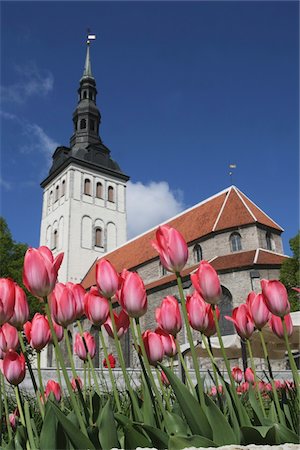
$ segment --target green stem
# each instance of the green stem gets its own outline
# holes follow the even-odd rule
[[[77,375],[73,358],[73,353],[71,347],[70,339],[69,338],[69,334],[67,328],[64,328],[64,336],[66,343],[68,355],[71,367],[72,373],[74,379],[77,378]]]
[[[105,342],[105,340],[101,329],[100,327],[99,334],[100,338],[102,347],[103,349],[105,359],[107,363],[108,367],[109,374],[112,387],[114,396],[118,411],[120,412],[121,411],[121,407],[117,390],[116,385],[111,366],[108,356],[107,348]]]
[[[216,362],[212,353],[209,347],[206,337],[202,332],[201,334],[202,340],[204,344],[206,350],[211,360],[214,374],[215,384],[216,388],[218,388],[219,382],[216,367]]]
[[[90,370],[88,370],[88,374],[89,390],[89,395],[90,411],[90,425],[94,425],[92,424],[93,410],[92,393],[91,378],[91,374]]]
[[[15,386],[14,388],[17,405],[19,411],[21,424],[25,427],[26,427],[25,419],[23,411],[22,403],[21,401],[20,392],[18,386]]]
[[[177,272],[176,275],[177,281],[180,297],[181,302],[181,306],[189,343],[195,372],[197,381],[197,384],[200,401],[202,408],[206,409],[203,386],[200,374],[198,362],[194,345],[193,338],[188,318],[183,289],[180,273]]]
[[[33,434],[31,422],[29,406],[27,399],[24,403],[24,409],[26,424],[27,431],[30,447],[31,450],[36,450],[36,448]]]
[[[261,393],[259,387],[259,381],[256,372],[256,370],[253,355],[251,344],[249,340],[250,339],[245,340],[247,341],[248,350],[250,358],[251,363],[251,367],[253,371],[254,375],[255,385],[255,389],[257,393],[259,400],[259,401],[264,418],[266,418],[265,408],[264,407],[262,398]]]
[[[195,389],[188,370],[183,356],[181,351],[179,342],[178,341],[176,337],[175,340],[175,341],[177,352],[178,355],[183,369],[185,373],[185,375],[188,381],[188,383],[190,387],[191,392],[195,395]]]
[[[43,404],[45,404],[44,388],[41,373],[41,353],[39,350],[37,353],[37,363],[38,377],[40,389],[40,392],[43,400]]]
[[[87,375],[87,363],[85,360],[83,364],[84,372],[84,389],[83,393],[84,397],[84,400],[86,400],[86,391]]]
[[[291,349],[289,343],[287,330],[284,318],[281,318],[284,332],[284,338],[286,346],[288,353],[290,365],[293,375],[295,386],[295,387],[298,393],[299,385],[299,377],[297,369],[294,358],[292,354]]]
[[[12,438],[12,431],[9,419],[9,415],[7,399],[5,383],[4,376],[1,370],[0,369],[1,388],[2,394],[3,392],[4,406],[5,414],[7,429],[8,430],[9,442]]]
[[[70,381],[64,362],[61,350],[58,343],[57,336],[55,332],[51,316],[49,304],[45,300],[45,307],[46,313],[50,328],[53,342],[56,348],[57,352],[56,354],[61,368],[64,376],[65,381],[68,391],[74,410],[76,416],[80,427],[83,433],[87,436],[87,430],[80,412],[77,401],[74,394]]]

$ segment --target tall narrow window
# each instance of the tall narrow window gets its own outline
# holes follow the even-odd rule
[[[53,234],[53,249],[56,249],[58,245],[58,232],[56,229]]]
[[[91,195],[91,181],[89,179],[85,179],[84,182],[84,194],[87,195]]]
[[[230,239],[231,251],[234,252],[242,250],[241,237],[239,233],[235,232],[230,235]]]
[[[86,99],[87,97],[87,93],[85,90],[83,93],[83,98]]]
[[[111,186],[109,186],[108,189],[108,201],[113,202],[114,202],[114,188]]]
[[[51,206],[53,201],[53,192],[51,189],[49,197],[49,206]]]
[[[64,196],[65,194],[65,180],[62,181],[61,192],[61,196]]]
[[[91,119],[90,122],[90,130],[93,131],[95,130],[95,121]]]
[[[99,247],[103,247],[103,232],[101,228],[96,228],[95,233],[95,246]]]
[[[196,244],[193,249],[193,252],[194,260],[196,263],[201,261],[202,259],[202,250],[200,245],[198,244]]]
[[[81,119],[80,124],[80,129],[86,129],[86,119]]]
[[[266,234],[266,241],[267,249],[270,250],[274,250],[274,242],[272,236],[272,234],[268,231]]]
[[[103,190],[102,183],[100,182],[98,182],[96,186],[96,197],[99,198],[103,198]]]
[[[59,185],[56,186],[55,195],[55,200],[56,202],[59,198]]]

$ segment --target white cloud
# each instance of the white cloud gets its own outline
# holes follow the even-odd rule
[[[50,164],[52,155],[54,151],[59,144],[56,142],[49,136],[46,133],[39,125],[35,124],[24,123],[23,129],[23,133],[26,135],[28,143],[21,148],[22,153],[31,153],[36,151],[42,154],[46,157],[48,164]]]
[[[172,191],[169,185],[166,181],[156,182],[150,182],[149,184],[145,185],[140,182],[134,183],[129,181],[127,185],[127,212],[128,234],[128,238],[131,238],[153,227],[177,214],[183,210],[184,206],[182,198],[183,196],[181,191]]]
[[[25,66],[15,66],[15,70],[19,73],[19,81],[13,84],[5,86],[1,85],[1,95],[2,101],[17,103],[23,103],[30,97],[35,95],[40,96],[46,96],[53,88],[54,78],[51,72],[47,70],[40,70],[35,63],[31,63]]]

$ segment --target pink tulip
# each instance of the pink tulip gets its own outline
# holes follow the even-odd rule
[[[78,389],[77,384],[78,383],[80,389],[81,389],[82,391],[83,383],[80,377],[78,375],[76,378],[72,378],[71,383],[72,388],[75,393]]]
[[[162,369],[161,374],[161,380],[164,386],[166,386],[166,387],[170,385],[170,383],[164,371]]]
[[[282,339],[284,338],[284,331],[281,317],[276,316],[278,315],[271,314],[270,320],[269,321],[269,325],[273,333],[278,337]],[[292,315],[288,314],[284,316],[284,320],[286,327],[288,337],[292,335],[293,331],[293,325],[292,321],[291,316]]]
[[[280,281],[276,280],[267,280],[263,279],[261,282],[262,292],[265,298],[265,302],[267,307],[271,313],[279,317],[283,317],[290,312],[290,303],[289,303],[287,291],[285,287]]]
[[[60,325],[56,323],[52,316],[52,321],[54,330],[58,341],[59,342],[63,339],[64,335],[64,328]],[[52,334],[50,329],[50,334],[49,344],[53,344]],[[47,317],[46,318],[46,319],[49,324]],[[48,327],[50,328],[50,326]]]
[[[241,384],[241,391],[244,393],[248,391],[249,391],[249,382],[245,381],[245,382]]]
[[[3,353],[4,354],[9,350],[16,350],[18,346],[19,342],[18,337],[18,333],[17,329],[8,323],[6,323],[0,327],[0,349]]]
[[[11,316],[13,315],[15,302],[15,285],[13,280],[9,278],[0,278],[0,325],[1,325],[10,320]]]
[[[234,367],[233,369],[232,367],[232,375],[234,380],[239,384],[242,382],[243,378],[243,374],[242,370],[238,367]]]
[[[16,408],[13,413],[10,413],[9,416],[9,421],[11,426],[14,431],[16,430],[19,416],[20,416],[18,408]]]
[[[121,306],[125,310],[129,317],[138,318],[145,314],[147,310],[147,299],[145,287],[143,281],[137,273],[124,270],[121,275],[122,281],[121,287],[118,293],[118,299]]]
[[[75,303],[76,314],[75,315],[75,320],[78,320],[83,316],[84,312],[84,299],[86,292],[82,285],[80,284],[75,284],[67,281],[66,286],[69,290],[70,289],[73,295]]]
[[[49,295],[52,291],[56,283],[58,271],[61,265],[63,257],[63,253],[61,253],[54,259],[52,252],[48,247],[42,246],[37,249],[33,248],[29,248],[25,254],[23,270],[23,282],[26,288],[35,296],[42,298]]]
[[[217,304],[222,296],[222,290],[220,284],[219,278],[214,268],[206,261],[202,260],[200,263],[196,273],[191,274],[190,278],[194,287],[208,304]]]
[[[209,321],[208,312],[210,305],[204,301],[200,294],[196,290],[191,296],[187,296],[186,305],[188,316],[189,322],[192,328],[198,331],[203,332],[208,328]]]
[[[20,331],[22,330],[24,323],[28,320],[29,316],[29,308],[25,292],[23,290],[16,282],[15,285],[15,302],[13,314],[9,320],[9,323],[15,327]]]
[[[209,306],[207,310],[208,324],[207,328],[203,331],[203,333],[206,337],[210,337],[214,335],[216,332],[216,327],[214,318],[213,313],[212,307],[211,305],[207,305]],[[215,307],[215,311],[218,322],[220,318],[220,311],[218,307],[216,305]]]
[[[96,279],[98,288],[100,292],[104,297],[109,298],[113,297],[116,293],[119,287],[120,279],[118,274],[115,269],[109,261],[105,259],[102,259],[96,263]]]
[[[146,354],[150,365],[156,366],[158,361],[159,362],[163,360],[164,354],[164,349],[162,341],[160,337],[157,333],[148,330],[144,332],[142,336],[145,348]]]
[[[175,336],[181,330],[182,326],[182,322],[179,304],[175,297],[171,296],[168,296],[163,299],[161,304],[159,308],[156,308],[155,315],[156,321],[159,326],[166,332]]]
[[[161,225],[156,232],[156,241],[152,241],[152,245],[155,250],[159,253],[161,263],[167,271],[171,272],[178,273],[182,270],[186,263],[188,259],[188,248],[186,243],[183,237],[180,232],[173,228],[167,225]]]
[[[217,388],[215,387],[217,386],[212,386],[209,393],[210,396],[216,396],[218,392]]]
[[[45,397],[47,400],[49,396],[52,392],[53,393],[56,400],[58,403],[61,399],[62,393],[61,394],[61,389],[60,384],[53,380],[48,380],[45,390]]]
[[[249,339],[252,335],[255,329],[253,320],[246,304],[243,304],[233,309],[232,313],[232,317],[225,316],[226,319],[233,322],[235,326],[237,332],[242,339]]]
[[[8,350],[5,355],[3,362],[3,373],[5,377],[9,383],[16,386],[24,380],[25,374],[25,358],[23,354],[19,354],[12,350]]]
[[[88,360],[88,355],[89,354],[92,359],[94,358],[96,351],[96,346],[94,337],[88,332],[84,332],[82,337],[78,332],[75,337],[74,351],[79,358],[84,361]],[[88,354],[87,354],[86,347],[88,351]]]
[[[62,283],[57,283],[53,291],[49,296],[50,306],[51,310],[51,314],[55,321],[57,323],[65,328],[69,325],[74,322],[77,315],[75,298],[71,288]]]
[[[160,337],[164,348],[164,352],[166,356],[170,357],[174,357],[177,353],[176,344],[175,339],[173,335],[166,332],[162,329],[158,327],[155,331]]]
[[[36,313],[33,318],[31,322],[27,321],[24,325],[24,330],[26,338],[31,347],[38,351],[42,350],[45,346],[49,343],[51,335],[50,329],[48,321],[46,317],[38,313]]]
[[[265,326],[268,321],[270,316],[270,312],[266,305],[264,295],[262,294],[257,294],[254,292],[250,292],[247,298],[247,302],[246,302],[249,311],[255,324],[255,327],[260,330]]]
[[[117,333],[117,337],[120,339],[128,330],[130,324],[130,320],[128,314],[123,310],[120,311],[119,315],[114,311],[113,311],[116,327]],[[112,338],[114,337],[112,322],[110,316],[108,316],[106,321],[103,325],[109,336]]]
[[[101,295],[96,287],[92,287],[89,292],[85,294],[84,302],[85,308],[85,313],[87,317],[95,326],[99,327],[105,323],[109,314],[109,304],[107,299]]]
[[[254,374],[253,370],[249,367],[247,368],[246,369],[244,374],[245,380],[245,381],[249,383],[250,384],[254,384],[255,380]]]

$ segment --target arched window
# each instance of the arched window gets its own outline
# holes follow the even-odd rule
[[[160,276],[164,276],[167,275],[167,271],[165,267],[163,266],[161,262],[159,262],[159,268]]]
[[[54,230],[53,235],[53,249],[56,249],[58,245],[58,231],[56,230]]]
[[[222,295],[221,299],[218,304],[218,305],[220,312],[220,317],[219,324],[222,336],[223,335],[230,335],[235,333],[233,324],[232,322],[225,319],[225,316],[232,316],[232,311],[233,307],[232,296],[230,292],[226,287],[222,286],[221,285],[222,291]]]
[[[242,250],[241,237],[239,233],[235,232],[230,235],[230,239],[231,251],[234,252]]]
[[[65,180],[62,181],[61,192],[61,196],[64,196],[65,194]]]
[[[51,189],[49,196],[49,206],[51,206],[53,201],[53,192]]]
[[[198,244],[196,244],[193,249],[193,252],[194,260],[196,263],[201,261],[202,259],[202,250],[200,245]]]
[[[96,197],[99,198],[103,198],[103,189],[102,184],[101,182],[97,182],[96,189]]]
[[[81,119],[80,124],[80,129],[86,129],[86,119]]]
[[[55,200],[56,202],[59,198],[59,185],[56,186],[55,195]]]
[[[266,234],[266,245],[268,250],[274,250],[274,242],[272,236],[272,234],[268,231]]]
[[[84,194],[87,195],[91,195],[91,181],[89,179],[85,179],[84,182]]]
[[[108,189],[108,201],[113,202],[114,202],[114,188],[111,186],[109,186]]]
[[[95,233],[95,246],[99,247],[103,247],[103,232],[101,228],[96,228]]]

